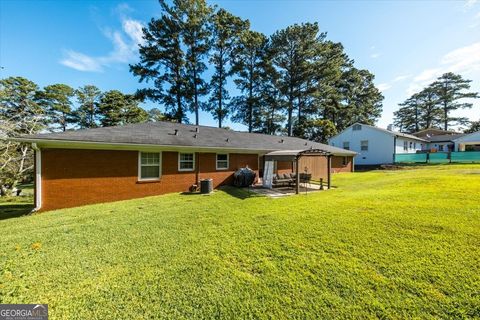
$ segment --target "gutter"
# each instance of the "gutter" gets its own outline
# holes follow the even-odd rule
[[[199,147],[191,146],[169,145],[148,144],[134,143],[109,142],[89,141],[68,140],[58,139],[47,139],[25,138],[12,138],[9,140],[20,142],[35,144],[38,148],[42,148],[43,146],[37,144],[44,144],[58,147],[63,147],[67,149],[85,149],[89,147],[93,147],[90,149],[104,149],[105,147],[109,147],[115,150],[124,150],[139,151],[139,149],[162,149],[168,151],[176,150],[185,151],[191,151],[195,152],[202,151],[211,152],[220,150],[223,151],[232,151],[232,153],[242,151],[241,153],[266,153],[283,149],[255,149],[224,146],[226,147],[213,147],[207,146]],[[358,153],[350,152],[346,153],[340,152],[333,152],[334,155],[343,156],[354,156]]]
[[[41,209],[42,203],[42,186],[41,165],[42,167],[41,159],[42,155],[41,154],[41,150],[38,146],[37,143],[32,143],[32,149],[35,151],[34,156],[35,166],[34,164],[35,172],[35,184],[34,182],[35,188],[34,193],[35,203],[35,207],[32,211],[37,211]]]

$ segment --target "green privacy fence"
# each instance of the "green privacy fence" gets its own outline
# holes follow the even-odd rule
[[[466,152],[452,152],[451,155],[451,162],[480,162],[480,152],[478,151],[468,151]]]
[[[423,163],[427,162],[427,153],[413,153],[409,154],[396,154],[395,157],[395,162],[398,163],[410,163],[423,162]]]
[[[450,162],[449,153],[445,153],[441,152],[443,153],[429,153],[428,159],[429,163],[448,163]]]
[[[395,163],[448,163],[471,162],[480,162],[480,151],[468,151],[466,152],[453,152],[423,153],[401,154],[395,154]]]

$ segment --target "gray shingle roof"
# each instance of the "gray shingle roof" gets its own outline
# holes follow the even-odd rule
[[[57,141],[67,141],[130,144],[170,146],[220,148],[229,149],[243,149],[263,151],[292,150],[321,149],[336,155],[355,155],[355,152],[331,146],[294,137],[276,136],[254,133],[238,132],[214,127],[189,125],[169,122],[148,122],[145,123],[70,131],[58,133],[49,133],[20,137],[20,140]]]
[[[467,134],[445,134],[443,135],[437,135],[426,138],[431,142],[449,142],[455,139],[465,136]]]
[[[363,126],[367,126],[389,134],[394,135],[398,137],[403,137],[426,142],[428,141],[426,140],[413,135],[396,131],[392,131],[374,126],[364,124],[360,124]]]

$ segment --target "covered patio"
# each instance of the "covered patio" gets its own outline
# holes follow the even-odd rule
[[[331,189],[331,159],[333,155],[331,153],[321,149],[307,149],[305,150],[283,150],[271,152],[265,155],[264,170],[262,184],[263,188],[272,189],[277,185],[279,174],[275,170],[277,162],[288,162],[292,163],[292,172],[288,174],[283,174],[280,179],[288,184],[288,187],[294,188],[296,194],[300,193],[300,183],[310,183],[311,179],[322,181],[326,178],[327,184],[327,188]],[[317,188],[322,190],[322,187]]]

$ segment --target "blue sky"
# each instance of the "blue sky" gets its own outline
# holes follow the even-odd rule
[[[378,122],[379,127],[385,127],[392,122],[393,113],[402,101],[444,72],[451,71],[456,72],[473,81],[473,89],[480,92],[480,0],[456,1],[271,1],[264,0],[254,1],[232,0],[228,1],[208,1],[250,21],[252,28],[268,35],[293,23],[318,21],[322,31],[328,32],[328,38],[334,41],[342,42],[348,55],[354,59],[357,67],[369,69],[376,77],[375,82],[385,95],[383,116]],[[161,12],[156,0],[116,1],[41,1],[1,0],[0,5],[0,67],[0,78],[11,76],[24,76],[43,86],[55,83],[65,83],[74,87],[92,83],[103,90],[117,89],[130,94],[142,85],[128,72],[128,63],[134,63],[138,58],[136,45],[141,39],[141,27]],[[460,111],[456,114],[480,120],[480,101],[476,101],[473,109]],[[217,125],[209,114],[201,113],[201,124]],[[242,130],[243,126],[226,122],[230,126]],[[153,107],[153,103],[146,103],[145,108]]]

